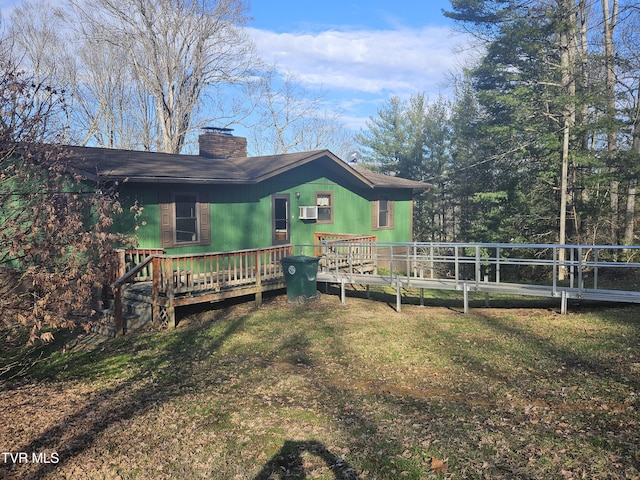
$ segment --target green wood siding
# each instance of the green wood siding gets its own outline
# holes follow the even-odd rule
[[[210,202],[211,244],[167,249],[168,253],[192,253],[254,248],[272,245],[271,196],[275,194],[289,194],[291,199],[290,210],[290,237],[293,244],[313,244],[315,232],[366,234],[375,234],[381,242],[411,242],[411,223],[412,207],[411,192],[406,190],[386,190],[372,189],[348,179],[333,172],[323,172],[315,164],[309,164],[255,185],[209,185],[125,184],[120,194],[127,214],[127,205],[137,200],[143,207],[143,214],[138,220],[138,236],[140,247],[160,247],[160,226],[159,197],[161,192],[191,192],[206,195]],[[298,219],[298,206],[315,205],[315,195],[317,191],[333,192],[333,223],[318,224],[314,221],[303,221]],[[372,202],[382,195],[394,201],[394,225],[392,229],[372,230]],[[128,214],[113,227],[130,231],[134,227]]]

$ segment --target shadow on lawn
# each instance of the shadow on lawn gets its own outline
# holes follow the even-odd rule
[[[335,480],[355,480],[359,478],[354,469],[345,461],[328,450],[326,446],[319,442],[315,441],[297,441],[287,440],[279,451],[267,462],[259,473],[255,476],[253,480],[287,479],[306,479],[306,474],[303,462],[302,453],[307,452],[320,458],[333,473]]]
[[[504,319],[499,320],[483,314],[481,310],[475,310],[474,315],[487,329],[492,330],[502,335],[516,340],[515,346],[524,345],[528,346],[532,355],[534,354],[540,359],[546,359],[549,366],[553,366],[554,370],[535,372],[541,376],[547,375],[556,383],[564,381],[573,382],[577,380],[576,374],[582,374],[595,377],[605,381],[612,381],[631,386],[635,392],[640,389],[638,378],[624,373],[618,358],[603,358],[595,353],[590,355],[590,350],[596,347],[587,347],[582,351],[559,345],[547,334],[538,334],[530,330],[524,329]],[[469,349],[466,354],[466,362],[479,372],[487,369],[491,370],[491,366],[478,360],[482,355],[481,351],[475,356],[473,350]],[[616,322],[623,326],[630,325],[637,329],[637,323],[626,322],[620,318],[608,318],[608,321]],[[585,332],[573,332],[590,337],[589,341],[593,342],[610,340],[605,338],[598,340],[595,335]],[[512,352],[504,351],[516,359],[519,354],[516,347]],[[625,346],[621,344],[619,349],[624,350]],[[629,341],[628,345],[635,345],[633,341]],[[495,375],[501,376],[496,370]],[[635,337],[639,336],[636,330]],[[536,368],[531,368],[534,373]]]
[[[319,306],[295,307],[288,311],[289,317],[300,317],[305,320],[295,329],[288,318],[271,326],[285,332],[271,336],[268,330],[255,338],[263,345],[268,337],[268,350],[255,350],[242,343],[252,355],[243,358],[246,368],[264,369],[265,365],[287,362],[286,376],[305,377],[305,387],[317,402],[314,406],[302,403],[306,396],[294,406],[315,409],[329,419],[351,451],[350,463],[363,471],[366,467],[381,478],[390,478],[403,469],[418,479],[429,471],[428,456],[450,453],[455,461],[455,448],[459,445],[478,445],[484,435],[491,435],[503,430],[505,435],[513,435],[513,427],[529,428],[530,423],[522,408],[509,410],[501,396],[479,385],[470,385],[465,389],[452,389],[450,396],[438,391],[429,396],[424,383],[405,391],[378,373],[368,382],[353,377],[348,363],[350,347],[334,324],[324,321],[325,312],[321,302]],[[117,343],[107,348],[90,368],[106,368],[114,353],[131,353],[132,345],[138,345],[139,351],[151,350],[151,342],[165,341],[162,347],[152,351],[153,359],[139,359],[154,367],[136,374],[97,396],[88,404],[15,451],[30,452],[57,451],[61,459],[58,464],[31,465],[28,478],[42,479],[89,448],[104,431],[113,426],[179,398],[190,377],[198,374],[197,365],[204,355],[220,350],[232,336],[243,332],[249,314],[227,319],[215,336],[200,328],[189,328],[157,336],[149,336],[134,343]],[[500,321],[476,311],[474,317],[497,336],[490,335],[487,346],[455,348],[460,339],[456,332],[440,331],[442,350],[437,352],[463,364],[481,384],[486,377],[493,377],[502,386],[514,381],[498,366],[487,363],[481,352],[486,348],[495,348],[519,363],[519,347],[508,351],[496,339],[501,334],[526,343],[539,358],[551,358],[551,365],[576,365],[603,379],[609,378],[614,365],[605,365],[549,342],[548,338],[523,329],[504,320]],[[356,470],[322,443],[314,440],[293,441],[289,432],[280,449],[262,468],[252,480],[282,479],[303,479],[312,475],[305,471],[304,460],[310,456],[330,469],[335,480],[359,479]],[[487,394],[487,402],[494,411],[488,413],[505,421],[503,426],[477,422],[487,416],[482,398],[469,398],[469,390],[476,387]],[[560,444],[567,440],[556,432],[556,424],[538,424],[539,438],[530,442],[541,441],[542,434]],[[513,478],[527,465],[521,464],[507,471],[500,465],[482,474],[494,473],[493,478]],[[13,471],[11,465],[0,463],[0,478],[23,473],[22,466]],[[314,332],[319,332],[328,352],[322,357],[316,350]],[[504,460],[498,453],[484,452],[477,462],[486,460],[490,463]],[[548,378],[560,382],[570,377],[559,378],[556,367],[548,370]],[[604,415],[602,431],[615,431],[615,425]],[[534,374],[526,374],[533,389],[540,385]],[[290,405],[283,402],[291,394],[285,389],[281,393],[285,413]],[[458,467],[468,467],[473,461],[458,458]],[[92,371],[79,370],[78,379],[89,378]],[[264,381],[271,381],[267,371],[257,370],[257,378],[264,374]],[[592,441],[597,443],[605,435],[599,431]],[[324,357],[334,359],[333,364],[322,361]],[[182,473],[182,478],[191,478],[188,471]],[[402,458],[404,452],[411,453],[410,458]],[[216,375],[225,375],[222,368]]]
[[[103,392],[81,409],[75,412],[28,443],[12,450],[16,452],[33,452],[37,454],[41,452],[56,452],[60,461],[56,463],[28,464],[0,463],[0,478],[17,478],[42,479],[91,446],[98,436],[109,427],[177,398],[183,394],[182,385],[176,379],[185,379],[194,373],[194,365],[198,359],[198,353],[204,350],[209,354],[220,349],[226,341],[243,327],[247,317],[245,315],[229,321],[227,328],[215,338],[206,337],[204,329],[193,328],[173,333],[154,360],[154,367],[150,370],[138,372],[134,376]],[[126,342],[110,346],[95,354],[92,359],[99,363],[106,361],[118,351],[125,353],[123,345],[130,345]],[[91,372],[81,369],[77,374],[80,378],[89,377]],[[155,375],[155,379],[150,382],[150,377]]]
[[[624,458],[636,473],[640,469],[640,458],[637,454],[637,430],[626,423],[635,424],[636,399],[635,394],[640,388],[640,379],[628,371],[627,361],[620,361],[633,346],[638,334],[637,323],[619,318],[606,318],[609,322],[632,327],[635,331],[631,336],[622,334],[618,340],[607,339],[594,333],[565,331],[565,335],[584,335],[586,347],[571,347],[576,343],[565,344],[554,336],[563,332],[535,332],[507,319],[497,319],[476,310],[473,316],[488,331],[496,334],[474,348],[453,349],[452,359],[474,373],[478,382],[495,382],[503,386],[520,385],[520,398],[515,394],[511,400],[516,407],[503,415],[511,422],[521,421],[524,413],[533,405],[544,405],[545,418],[556,420],[538,422],[536,430],[537,436],[555,439],[557,445],[568,442],[562,430],[571,431],[571,438],[607,452],[609,458]],[[618,341],[618,346],[610,346],[612,353],[604,357],[595,344],[608,341]],[[522,375],[516,379],[510,377],[517,364]],[[496,365],[491,360],[492,351],[502,357]],[[506,368],[500,365],[501,360],[514,365]],[[507,338],[509,342],[501,342],[500,338]],[[440,333],[447,339],[447,333]],[[452,343],[456,340],[451,336]]]

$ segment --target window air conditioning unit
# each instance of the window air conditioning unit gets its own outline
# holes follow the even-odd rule
[[[299,219],[302,220],[317,220],[318,216],[317,210],[317,206],[300,206],[299,209]]]

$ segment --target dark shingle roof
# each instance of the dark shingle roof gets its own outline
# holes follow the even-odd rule
[[[327,162],[331,166],[338,166],[345,174],[354,180],[371,188],[397,188],[421,191],[429,189],[431,185],[401,178],[383,175],[362,169],[355,169],[327,150],[319,150],[266,156],[213,159],[195,155],[186,155],[87,147],[65,146],[64,150],[69,162],[69,167],[75,172],[93,181],[104,180],[113,180],[133,182],[172,183],[230,184],[255,184],[313,161]]]

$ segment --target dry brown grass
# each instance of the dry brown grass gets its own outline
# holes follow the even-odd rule
[[[640,364],[636,307],[593,309],[564,316],[535,302],[531,308],[474,309],[465,317],[456,308],[405,306],[400,314],[383,301],[350,298],[341,306],[336,296],[324,295],[319,303],[290,307],[283,296],[270,299],[259,311],[246,304],[184,317],[179,329],[107,342],[93,350],[54,354],[22,384],[5,384],[0,393],[2,420],[0,447],[7,452],[45,452],[59,456],[58,464],[0,462],[1,478],[221,479],[316,478],[327,479],[457,478],[461,479],[564,478],[616,479],[640,478],[638,395]]]

